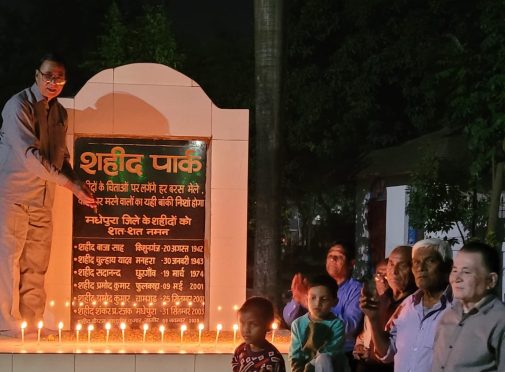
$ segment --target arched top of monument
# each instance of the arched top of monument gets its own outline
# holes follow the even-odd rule
[[[153,63],[134,63],[104,70],[98,73],[88,80],[89,83],[103,83],[126,84],[137,84],[160,85],[176,86],[199,87],[199,84],[185,75],[174,69],[165,65]]]
[[[135,63],[101,71],[86,82],[73,98],[58,98],[69,113],[69,133],[114,135],[155,135],[164,136],[244,140],[248,140],[248,110],[238,109],[222,109],[216,106],[200,85],[185,75],[165,65],[150,63]]]

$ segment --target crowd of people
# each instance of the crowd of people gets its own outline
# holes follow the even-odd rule
[[[496,294],[500,273],[500,259],[498,251],[482,242],[471,242],[464,245],[453,260],[448,242],[437,239],[426,239],[418,242],[412,247],[403,245],[394,248],[387,260],[378,264],[374,278],[363,283],[352,278],[355,256],[353,245],[338,241],[329,247],[326,259],[326,274],[309,279],[300,274],[294,276],[291,287],[292,299],[283,310],[283,320],[293,333],[289,355],[292,371],[384,371],[411,372],[444,371],[505,371],[505,307]],[[67,113],[57,99],[66,83],[66,67],[62,58],[54,54],[45,54],[35,68],[33,85],[14,95],[3,108],[0,132],[0,257],[3,265],[0,275],[0,336],[18,337],[18,324],[22,318],[32,324],[43,315],[46,299],[44,281],[49,262],[52,232],[52,211],[56,184],[66,187],[85,205],[96,210],[96,200],[87,186],[78,179],[69,162],[69,152],[66,145]],[[247,299],[238,312],[240,329],[245,342],[236,349],[232,364],[234,372],[285,371],[284,358],[265,336],[274,318],[272,302],[260,297]]]
[[[374,276],[363,283],[352,278],[355,257],[352,245],[344,242],[336,242],[330,246],[326,259],[326,273],[309,278],[298,273],[293,278],[291,287],[292,298],[283,310],[283,320],[291,330],[291,344],[289,350],[289,359],[292,372],[375,371],[414,372],[447,371],[505,371],[505,306],[497,295],[500,272],[500,256],[497,250],[485,243],[474,241],[465,244],[453,258],[448,241],[431,238],[419,241],[412,246],[401,245],[394,248],[387,259],[377,264]],[[284,361],[275,347],[264,338],[274,317],[272,303],[261,297],[251,297],[239,311],[239,325],[245,342],[237,348],[232,364],[234,372],[273,371],[285,371]],[[260,329],[253,338],[252,323]],[[269,304],[262,312],[256,304]]]

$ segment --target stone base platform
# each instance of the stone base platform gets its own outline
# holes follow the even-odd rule
[[[222,372],[231,371],[231,360],[233,351],[238,343],[239,339],[234,343],[227,340],[216,342],[176,342],[170,339],[167,343],[155,342],[107,342],[92,340],[88,344],[86,335],[78,342],[63,339],[60,343],[57,339],[25,340],[6,338],[0,338],[0,372],[165,372]],[[287,353],[289,344],[281,339],[279,342],[274,342],[285,358],[287,370],[289,368]]]

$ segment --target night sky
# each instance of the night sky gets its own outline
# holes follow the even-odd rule
[[[0,66],[0,107],[13,94],[29,85],[33,82],[33,71],[41,55],[48,50],[57,51],[64,55],[67,61],[69,76],[69,81],[62,95],[73,96],[93,74],[83,69],[80,65],[85,62],[86,54],[96,46],[97,36],[100,32],[103,19],[111,1],[99,0],[47,0],[43,2],[36,2],[32,0],[0,1],[0,47],[2,51]],[[215,75],[224,75],[219,78],[225,81],[238,80],[233,74],[240,70],[250,73],[250,69],[243,66],[245,58],[250,60],[246,62],[252,64],[253,32],[253,1],[219,0],[154,0],[150,1],[126,0],[116,0],[126,19],[131,19],[140,12],[142,5],[147,3],[156,4],[162,3],[166,6],[178,49],[186,58],[180,71],[199,82],[207,92],[214,95],[217,102],[222,101],[222,105],[227,105],[226,98],[221,98],[223,87],[218,86]]]

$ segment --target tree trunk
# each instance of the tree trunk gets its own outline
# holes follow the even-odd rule
[[[503,182],[504,162],[497,162],[495,168],[491,193],[491,197],[488,217],[487,238],[491,244],[496,245],[496,242],[502,242],[502,237],[497,237],[498,231],[498,217],[501,195],[503,188]]]
[[[279,200],[280,188],[279,150],[280,144],[280,98],[282,31],[282,0],[255,0],[254,4],[255,18],[255,93],[256,179],[256,214],[255,219],[256,223],[254,245],[254,292],[258,295],[263,295],[275,300],[278,296],[278,265],[280,253],[280,204]]]

